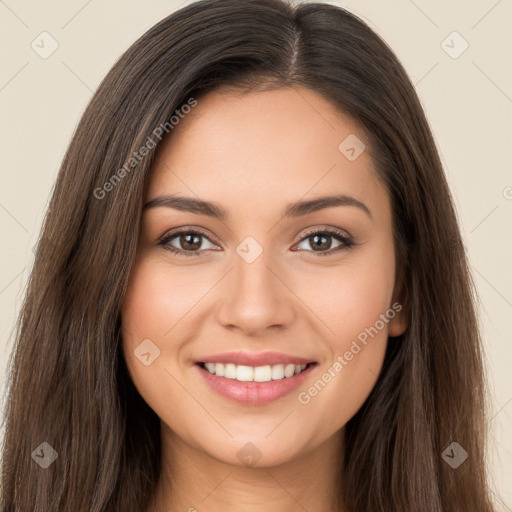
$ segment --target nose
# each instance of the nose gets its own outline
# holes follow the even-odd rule
[[[245,336],[255,336],[262,335],[269,329],[285,328],[291,324],[294,318],[294,295],[291,289],[286,285],[286,280],[283,271],[279,271],[279,266],[271,263],[264,252],[253,262],[249,263],[237,255],[233,256],[235,268],[229,273],[221,291],[222,299],[217,311],[217,319],[223,326],[232,330],[239,329]]]

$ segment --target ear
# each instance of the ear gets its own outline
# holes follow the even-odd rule
[[[389,337],[394,337],[402,335],[406,330],[409,324],[409,308],[408,299],[404,284],[405,280],[401,271],[395,285],[391,305],[397,304],[393,309],[395,312],[395,316],[389,321],[388,330]]]

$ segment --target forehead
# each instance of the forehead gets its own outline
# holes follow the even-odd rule
[[[160,147],[151,173],[146,200],[161,194],[170,193],[211,199],[223,204],[262,207],[335,193],[351,195],[373,203],[375,208],[387,208],[387,194],[374,169],[371,159],[365,150],[352,161],[341,151],[356,140],[367,144],[363,131],[347,116],[338,111],[330,102],[317,93],[301,86],[273,90],[245,92],[231,89],[223,89],[209,93],[197,100],[197,105],[181,118]]]

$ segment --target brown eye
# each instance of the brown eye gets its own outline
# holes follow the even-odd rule
[[[190,250],[194,251],[200,248],[202,241],[202,235],[194,234],[179,234],[179,240],[181,247],[185,250]]]
[[[306,250],[309,252],[315,252],[319,255],[325,255],[332,254],[339,251],[347,249],[356,244],[351,239],[351,238],[341,232],[328,230],[322,230],[309,233],[301,240],[297,246],[300,250],[305,248],[300,246],[305,244],[312,248],[312,250]],[[339,243],[333,246],[333,239]]]
[[[176,231],[168,234],[159,242],[165,249],[177,254],[187,256],[195,256],[202,255],[208,249],[217,247],[209,239],[206,235],[198,231],[188,229],[186,230]],[[211,245],[204,247],[204,243],[205,239]]]

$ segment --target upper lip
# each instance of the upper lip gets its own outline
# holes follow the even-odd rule
[[[240,351],[236,352],[229,352],[207,356],[195,362],[198,363],[229,363],[237,365],[242,365],[254,367],[270,365],[270,366],[280,364],[291,364],[300,365],[316,362],[311,360],[288,354],[276,352],[268,352],[254,353]]]

